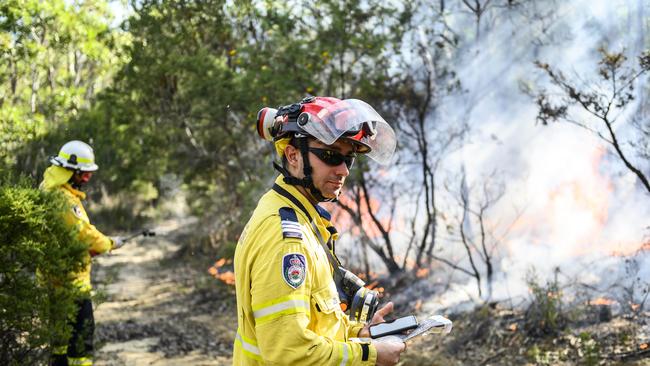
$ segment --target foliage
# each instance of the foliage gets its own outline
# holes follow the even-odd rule
[[[538,345],[534,345],[526,351],[526,355],[530,361],[535,363],[537,365],[553,365],[559,361],[558,355],[554,352],[548,351],[544,351],[537,346]]]
[[[534,271],[530,271],[527,275],[526,281],[528,285],[531,297],[529,306],[526,312],[526,318],[524,326],[529,335],[539,337],[556,335],[566,327],[568,318],[563,309],[563,295],[556,275],[552,280],[547,281],[545,285],[541,285]]]
[[[308,71],[303,68],[288,76],[285,71],[301,61],[300,55],[289,52],[294,48],[291,41],[283,42],[282,34],[293,33],[293,22],[288,21],[286,9],[252,5],[240,6],[223,1],[201,1],[189,3],[182,1],[145,1],[137,4],[136,13],[126,25],[134,40],[127,51],[131,60],[118,75],[113,88],[102,96],[98,107],[93,112],[94,122],[86,124],[103,148],[99,155],[107,169],[109,192],[133,188],[134,182],[151,182],[156,187],[160,186],[160,177],[167,173],[174,173],[180,176],[190,199],[188,203],[193,213],[205,218],[204,227],[208,233],[214,230],[221,244],[234,241],[242,226],[240,215],[251,211],[261,186],[260,178],[268,178],[271,171],[262,168],[269,160],[269,153],[260,153],[261,141],[256,141],[254,126],[255,111],[270,101],[292,101],[304,93],[309,79]],[[264,20],[253,26],[254,19]]]
[[[69,128],[67,138],[87,138],[65,122],[90,106],[94,95],[109,83],[115,67],[120,61],[113,49],[122,39],[109,28],[110,17],[106,0],[89,0],[74,2],[62,0],[44,1],[31,1],[7,0],[0,5],[0,164],[7,166],[18,164],[19,169],[35,175],[40,163],[53,146],[60,147],[60,141],[41,141],[45,134],[57,127]],[[37,149],[24,148],[34,141],[40,141]]]
[[[70,328],[67,322],[73,308],[77,291],[64,275],[81,269],[87,247],[78,241],[75,232],[63,222],[62,211],[68,209],[65,198],[57,193],[47,193],[31,188],[27,179],[21,179],[16,185],[8,178],[3,178],[0,184],[0,335],[0,362],[4,365],[16,365],[35,364],[37,360],[45,357],[44,348],[54,340],[67,338]]]
[[[590,332],[582,331],[577,336],[570,334],[557,338],[556,342],[550,343],[535,344],[526,350],[526,355],[529,361],[537,365],[554,365],[574,359],[579,361],[580,365],[590,366],[602,364],[601,347],[598,342],[603,340],[596,339]]]
[[[564,75],[561,71],[557,70],[549,64],[537,61],[536,66],[548,75],[552,84],[559,92],[559,96],[553,97],[551,93],[544,90],[540,91],[536,97],[538,108],[537,121],[545,125],[558,121],[564,121],[582,128],[594,134],[611,146],[619,159],[629,171],[635,174],[645,189],[650,193],[650,181],[640,162],[636,162],[630,158],[625,142],[617,131],[616,123],[621,124],[618,120],[624,110],[635,98],[635,85],[642,76],[650,70],[650,51],[643,52],[639,57],[639,71],[628,65],[628,60],[622,52],[611,52],[601,47],[598,51],[601,56],[596,79],[587,81],[574,81]],[[642,138],[637,141],[631,141],[630,144],[637,149],[636,155],[642,158],[647,155],[647,145]],[[630,117],[640,136],[647,133],[647,126]],[[587,117],[576,116],[570,112],[575,109],[587,113]],[[596,121],[589,121],[592,117]]]
[[[580,356],[584,357],[583,360],[584,364],[589,366],[594,365],[598,365],[600,360],[600,349],[598,344],[593,338],[591,334],[587,332],[583,332],[579,334],[580,343],[579,352],[581,353]]]
[[[313,4],[296,3],[289,5],[261,1],[234,4],[226,1],[209,0],[188,3],[183,1],[146,1],[135,3],[135,14],[124,26],[133,39],[125,51],[129,62],[117,73],[112,86],[97,97],[93,107],[70,120],[81,136],[92,136],[105,192],[135,191],[136,186],[148,183],[157,190],[156,199],[163,198],[161,177],[172,173],[180,177],[193,213],[203,218],[202,233],[210,236],[199,241],[204,249],[233,244],[262,190],[267,187],[273,173],[269,163],[273,155],[267,144],[257,138],[254,124],[255,112],[266,105],[275,106],[294,102],[306,94],[324,94],[363,97],[363,90],[375,89],[387,67],[386,42],[394,36],[389,26],[394,23],[392,8],[382,5],[367,7],[360,2],[326,1]],[[45,140],[62,141],[70,132],[64,128],[49,133]]]
[[[255,111],[267,105],[276,106],[291,103],[307,94],[362,98],[372,103],[383,99],[391,57],[395,53],[410,11],[408,3],[388,5],[380,1],[367,2],[331,0],[314,3],[251,1],[233,3],[222,0],[206,0],[193,2],[148,0],[133,4],[134,14],[122,25],[125,33],[109,28],[105,2],[97,0],[68,4],[61,0],[50,4],[10,2],[3,10],[9,20],[5,25],[7,39],[15,39],[10,50],[27,49],[27,44],[38,44],[42,53],[4,52],[9,65],[22,65],[13,75],[11,67],[5,67],[2,81],[9,87],[15,79],[21,99],[14,97],[12,107],[4,103],[1,110],[6,116],[20,105],[23,109],[11,119],[3,118],[2,138],[12,142],[3,144],[4,163],[35,176],[43,169],[47,155],[52,155],[64,141],[75,138],[90,142],[95,149],[100,171],[96,181],[102,185],[94,196],[128,191],[128,202],[153,202],[163,198],[161,176],[172,173],[181,178],[191,211],[204,219],[202,227],[211,237],[200,246],[227,245],[234,243],[248,214],[273,174],[270,164],[273,153],[255,136],[254,123]],[[156,191],[155,198],[145,199],[135,191],[141,184],[150,184]],[[50,95],[70,95],[68,99],[60,100]],[[59,103],[45,108],[43,100]],[[18,126],[28,126],[30,130],[18,130]],[[86,9],[84,16],[72,16]],[[66,39],[58,43],[49,39]]]
[[[381,100],[391,58],[408,15],[408,3],[393,5],[375,2],[329,0],[315,3],[290,2],[202,0],[193,2],[151,0],[133,3],[134,14],[122,25],[123,30],[110,29],[105,0],[89,0],[70,4],[62,0],[48,3],[12,1],[3,7],[5,39],[12,40],[4,51],[5,67],[0,69],[0,80],[13,95],[3,96],[2,115],[3,163],[36,176],[44,167],[47,156],[53,154],[64,141],[74,138],[92,143],[100,169],[94,198],[121,192],[126,202],[135,202],[132,208],[149,207],[165,197],[161,176],[173,174],[179,177],[193,213],[203,218],[203,232],[210,234],[202,247],[233,244],[255,202],[272,177],[272,152],[254,133],[255,112],[266,105],[276,106],[291,103],[309,94]],[[154,195],[147,199],[137,192],[143,184],[154,188]],[[34,48],[40,52],[23,51]]]

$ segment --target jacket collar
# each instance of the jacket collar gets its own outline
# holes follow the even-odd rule
[[[293,186],[285,183],[281,174],[276,180],[273,189],[274,193],[282,197],[281,199],[292,206],[297,207],[300,214],[306,221],[313,220],[310,224],[312,228],[318,231],[319,240],[325,240],[320,244],[326,245],[331,252],[334,253],[334,243],[338,240],[339,236],[337,231],[330,221],[331,217],[330,213],[326,210],[318,205],[314,205],[298,190]],[[285,197],[286,193],[293,197]]]
[[[61,186],[61,187],[67,190],[73,194],[74,195],[78,197],[82,200],[84,200],[86,197],[86,193],[83,192],[72,187],[69,183],[66,183]]]
[[[58,166],[52,165],[46,169],[43,176],[43,180],[40,185],[40,188],[47,191],[57,189],[69,181],[73,174],[73,171]]]
[[[305,217],[306,220],[313,219],[317,225],[324,228],[333,227],[332,223],[330,222],[331,218],[331,214],[325,209],[317,204],[315,205],[308,200],[295,186],[285,183],[283,179],[284,175],[280,175],[276,178],[275,183],[290,194],[300,202],[307,212],[310,217]],[[304,216],[306,216],[302,210],[297,210]]]

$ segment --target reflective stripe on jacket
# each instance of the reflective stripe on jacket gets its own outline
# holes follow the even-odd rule
[[[375,365],[376,350],[373,345],[350,342],[349,337],[356,337],[363,325],[351,322],[341,309],[340,302],[327,255],[316,234],[315,227],[326,241],[331,235],[327,228],[331,225],[323,209],[317,210],[295,187],[285,184],[280,175],[275,183],[294,196],[307,209],[315,225],[311,224],[307,215],[289,199],[272,190],[263,196],[241,235],[235,253],[235,277],[238,312],[238,327],[234,344],[233,365]],[[285,217],[281,213],[296,212]]]
[[[90,274],[91,270],[91,252],[93,255],[104,253],[108,251],[112,248],[113,244],[112,240],[103,234],[92,225],[82,204],[82,200],[86,197],[85,193],[75,189],[67,182],[72,175],[72,172],[64,168],[56,166],[50,166],[46,171],[44,175],[44,179],[40,186],[41,190],[60,191],[66,198],[69,204],[68,209],[63,213],[65,222],[69,225],[77,228],[80,240],[88,245],[88,252],[84,260],[85,265],[81,271],[72,275],[73,281],[77,285],[83,290],[89,291],[91,288]]]

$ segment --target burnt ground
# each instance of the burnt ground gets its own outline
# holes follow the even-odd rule
[[[606,321],[602,321],[588,314],[562,328],[547,334],[541,334],[530,328],[530,317],[525,312],[499,308],[498,305],[493,304],[459,316],[450,316],[454,323],[454,328],[449,336],[432,335],[421,337],[413,341],[401,361],[401,365],[650,365],[650,350],[647,345],[650,338],[650,312],[628,317],[619,316]]]
[[[97,258],[93,271],[96,289],[99,295],[95,301],[96,335],[96,365],[231,365],[232,341],[236,330],[236,301],[233,287],[225,285],[208,274],[207,270],[212,258],[188,261],[178,255],[179,245],[175,244],[181,234],[182,223],[169,222],[158,228],[158,236],[129,243],[117,252]],[[640,313],[635,316],[616,316],[602,320],[589,314],[563,328],[546,334],[530,330],[530,317],[525,312],[502,308],[497,304],[490,304],[469,312],[449,316],[454,322],[454,330],[448,336],[432,335],[419,337],[409,342],[407,352],[402,355],[401,365],[650,365],[650,313]],[[408,313],[410,306],[398,307],[399,313]]]

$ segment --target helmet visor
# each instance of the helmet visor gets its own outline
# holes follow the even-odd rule
[[[329,106],[320,110],[317,115],[311,115],[309,122],[300,127],[307,133],[327,145],[331,145],[341,137],[348,138],[366,146],[372,150],[366,154],[371,158],[381,164],[387,164],[393,155],[396,145],[395,133],[388,123],[368,104],[360,100],[354,99],[346,99]]]

